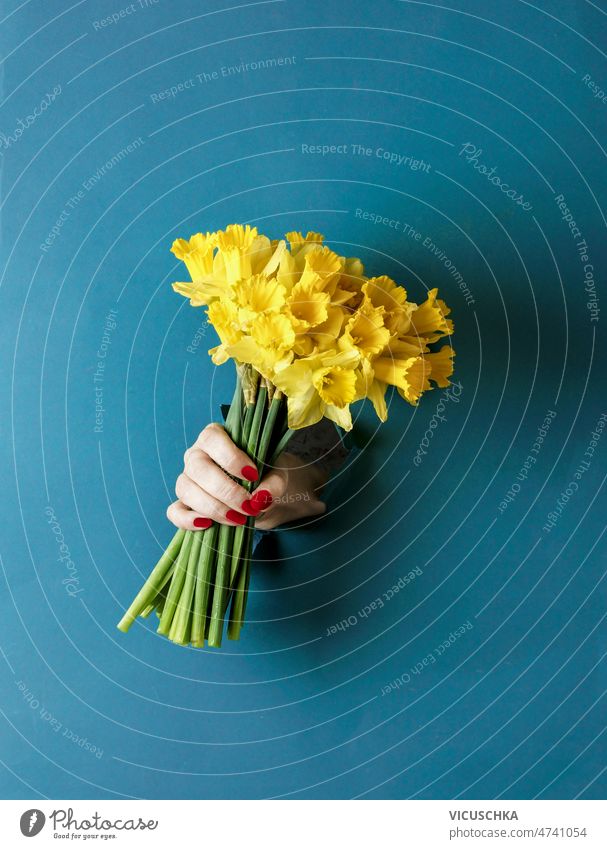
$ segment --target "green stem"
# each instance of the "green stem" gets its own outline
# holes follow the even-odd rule
[[[194,594],[198,559],[203,537],[205,531],[193,532],[193,539],[189,554],[184,585],[180,595],[178,605],[174,617],[174,621],[176,624],[175,635],[172,639],[177,643],[181,644],[185,644],[186,632],[188,630],[191,617],[192,600]]]
[[[253,418],[256,407],[255,403],[246,406],[244,420],[241,432],[241,437],[238,444],[241,449],[246,451],[246,448]]]
[[[268,413],[259,441],[258,451],[260,463],[264,464],[266,459],[267,453],[272,439],[278,416],[283,406],[284,401],[284,397],[281,392],[276,391],[271,403]]]
[[[267,465],[270,466],[274,465],[279,456],[285,449],[289,441],[295,432],[296,431],[288,428],[281,438],[269,461]]]
[[[217,566],[213,594],[211,617],[208,639],[209,646],[220,647],[222,643],[222,634],[226,602],[229,590],[230,568],[234,527],[222,524],[219,531],[219,536]]]
[[[163,580],[167,572],[172,566],[180,551],[185,534],[184,530],[180,529],[175,534],[169,545],[117,626],[122,632],[127,632],[136,618],[151,602],[158,593]]]
[[[250,429],[243,432],[243,442],[246,442],[246,450],[249,455],[262,468],[265,454],[260,453],[260,448],[265,444],[266,451],[269,438],[268,433],[271,433],[272,424],[275,420],[280,406],[280,402],[270,404],[268,414],[264,421],[267,406],[268,388],[264,387],[259,390],[256,400],[254,413],[250,425]],[[254,519],[249,517],[246,524],[236,528],[232,553],[230,580],[230,588],[234,587],[239,567],[241,554],[244,544],[248,545],[248,538],[253,532]],[[251,490],[251,484],[245,484],[247,489]],[[229,602],[227,597],[225,601],[226,609]]]
[[[146,618],[158,605],[162,599],[166,599],[166,589],[172,578],[175,568],[175,562],[173,562],[167,571],[159,586],[158,592],[154,598],[153,597],[148,606],[139,615]]]
[[[214,564],[215,549],[219,527],[215,524],[204,533],[204,537],[198,560],[197,576],[195,592],[191,634],[192,645],[203,648],[204,642],[205,621],[207,616],[207,611],[211,582],[211,571]]]
[[[251,534],[249,538],[245,554],[242,562],[242,566],[239,573],[238,582],[233,593],[231,610],[227,633],[230,640],[239,640],[241,629],[244,623],[250,576],[250,564],[252,553],[252,545],[253,535]]]
[[[256,455],[259,436],[266,408],[267,396],[267,389],[263,386],[258,393],[255,405],[255,409],[249,435],[247,441],[247,446],[246,450],[249,456],[255,461],[257,460]]]
[[[246,525],[238,526],[234,532],[234,539],[232,548],[230,578],[230,588],[233,586],[245,533],[248,527],[252,526],[252,519],[248,518]],[[258,392],[255,403],[247,406],[239,446],[242,450],[247,451],[248,449],[255,417],[257,415],[258,404],[261,408],[261,405]],[[243,482],[242,486],[250,492],[253,484],[249,482]],[[224,610],[224,615],[230,600],[226,596]]]
[[[234,442],[239,443],[242,423],[243,396],[240,376],[237,373],[236,385],[233,397],[225,422],[225,429],[232,438]]]
[[[169,633],[175,611],[178,603],[185,579],[190,550],[195,532],[187,531],[179,555],[163,611],[158,628],[158,633],[165,635]]]

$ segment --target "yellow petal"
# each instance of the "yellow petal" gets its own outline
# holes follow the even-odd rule
[[[198,233],[192,236],[190,240],[180,239],[175,240],[171,248],[174,255],[185,263],[192,280],[197,280],[211,274],[213,269],[213,253],[215,245],[215,234],[208,233],[205,235]]]
[[[350,410],[349,406],[341,408],[329,405],[325,406],[324,415],[326,417],[334,422],[344,430],[349,431],[352,429],[352,423]]]
[[[260,313],[271,310],[279,311],[285,302],[285,288],[274,278],[268,278],[262,275],[255,275],[247,279],[240,280],[234,285],[233,290],[236,301],[239,306],[253,313]]]
[[[295,361],[290,365],[278,371],[275,376],[275,386],[289,396],[293,396],[312,385],[312,369],[309,362],[305,359],[300,359]]]
[[[316,243],[321,244],[325,238],[322,234],[309,231],[305,237],[298,231],[292,231],[286,234],[286,237],[290,244],[292,254],[294,254],[307,243]]]
[[[323,408],[319,397],[313,387],[309,387],[305,392],[298,395],[291,395],[287,397],[288,422],[289,429],[297,429],[310,426],[321,420],[323,416]]]
[[[430,379],[434,381],[439,387],[444,388],[450,385],[449,377],[453,374],[453,359],[455,352],[451,346],[443,346],[438,352],[434,353],[426,354],[426,359],[429,363],[431,367]]]
[[[294,286],[287,300],[289,312],[295,327],[302,330],[314,327],[323,323],[327,319],[330,300],[328,293],[317,291],[313,284],[307,284],[300,282]]]
[[[384,307],[386,312],[403,307],[407,299],[407,295],[406,290],[402,287],[397,285],[392,279],[385,275],[377,277],[369,278],[361,287],[364,293],[375,307]]]
[[[266,276],[272,276],[277,270],[286,252],[286,242],[282,239],[273,250],[264,267],[260,271]]]
[[[292,325],[286,316],[279,314],[270,314],[268,315],[260,315],[255,321],[251,330],[251,336],[258,344],[265,348],[273,350],[280,350],[291,349],[295,341],[295,333]]]
[[[322,400],[326,404],[341,408],[354,401],[356,386],[356,376],[354,370],[337,367],[327,367],[314,372],[313,383]]]
[[[380,421],[385,422],[388,416],[385,396],[387,388],[387,384],[377,379],[372,381],[371,385],[368,387],[367,396],[371,402]]]
[[[320,351],[335,347],[335,340],[339,337],[346,314],[342,308],[334,305],[329,305],[327,319],[323,322],[315,327],[313,331],[313,338]]]
[[[208,350],[208,352],[212,360],[215,365],[220,365],[225,363],[230,357],[223,345],[220,345]]]
[[[214,282],[207,282],[198,281],[194,282],[176,282],[172,284],[172,289],[185,297],[189,298],[192,306],[197,306],[206,305],[221,295],[223,290],[218,287]]]
[[[404,336],[401,338],[392,338],[382,355],[385,356],[390,356],[396,359],[407,359],[411,357],[416,357],[428,350],[425,337],[409,336]]]
[[[300,272],[297,268],[295,260],[291,254],[285,250],[282,254],[276,276],[279,283],[285,287],[288,294],[298,281],[300,276]]]
[[[208,307],[208,319],[218,334],[222,342],[229,345],[235,343],[242,335],[238,325],[238,314],[235,306],[231,301],[217,300]]]
[[[364,356],[376,355],[385,348],[390,339],[390,333],[384,325],[384,307],[374,308],[367,298],[361,306],[346,323],[344,333],[339,342],[341,348],[351,347],[355,348]]]
[[[373,361],[372,366],[376,378],[386,383],[397,386],[400,394],[411,404],[416,404],[421,393],[430,387],[428,377],[430,369],[422,356],[401,360],[397,360],[384,357],[379,357]]]
[[[437,289],[433,289],[428,292],[428,296],[427,300],[415,309],[411,317],[412,333],[422,336],[429,337],[434,341],[442,336],[447,335],[450,331],[450,323],[447,322],[446,316],[449,311],[443,301],[437,300]]]
[[[234,224],[228,226],[225,231],[217,231],[216,236],[217,247],[222,251],[232,247],[235,247],[241,250],[246,250],[251,247],[258,235],[257,228],[246,225]]]
[[[303,270],[300,282],[306,284],[319,281],[323,289],[327,290],[331,283],[336,283],[342,272],[344,265],[344,259],[336,254],[327,247],[322,247],[310,246],[305,255],[305,266]]]

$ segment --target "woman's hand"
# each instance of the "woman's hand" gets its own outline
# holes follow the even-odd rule
[[[288,522],[324,513],[326,506],[318,497],[317,492],[326,481],[325,474],[314,465],[306,465],[298,458],[286,452],[280,455],[275,465],[260,482],[253,493],[249,493],[237,480],[258,481],[258,471],[247,454],[239,449],[220,425],[213,423],[204,428],[194,445],[184,454],[184,470],[177,480],[175,489],[178,499],[168,507],[167,516],[177,527],[189,530],[204,529],[217,522],[234,526],[244,524],[248,516],[256,516],[255,527],[267,530]]]

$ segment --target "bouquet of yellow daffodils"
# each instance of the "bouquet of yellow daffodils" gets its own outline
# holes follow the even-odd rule
[[[224,230],[174,241],[172,252],[184,262],[192,281],[173,283],[174,290],[190,299],[191,306],[204,306],[221,343],[209,352],[215,365],[233,360],[236,367],[236,390],[224,425],[228,435],[255,461],[261,476],[285,447],[294,430],[310,426],[325,416],[347,431],[352,427],[350,404],[368,397],[381,421],[387,420],[386,391],[390,385],[412,406],[433,384],[448,387],[455,353],[448,344],[432,351],[433,344],[453,331],[449,310],[433,288],[421,305],[410,301],[405,289],[386,276],[366,277],[360,259],[343,257],[323,245],[322,234],[289,232],[284,240],[271,240],[251,226],[231,225]],[[249,517],[243,526],[214,525],[203,531],[178,531],[117,627],[126,632],[138,616],[148,617],[153,610],[159,617],[158,631],[180,645],[221,647],[226,619],[228,639],[239,639],[246,608],[255,518]],[[255,483],[245,484],[251,492]]]

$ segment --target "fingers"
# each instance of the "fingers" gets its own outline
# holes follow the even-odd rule
[[[251,481],[258,481],[258,471],[248,455],[237,447],[222,427],[214,423],[209,425],[202,431],[197,440],[194,447],[202,450],[219,466],[235,477]]]
[[[193,448],[187,453],[184,472],[187,477],[203,490],[215,499],[225,505],[224,512],[229,509],[241,512],[243,503],[248,501],[250,493],[235,481],[218,466],[205,451],[198,448]],[[186,497],[184,502],[189,504]]]
[[[273,506],[265,512],[260,514],[255,523],[256,528],[260,530],[270,530],[284,524],[308,517],[312,518],[326,513],[326,504],[318,499],[311,499],[307,501],[297,502],[290,504],[282,502],[275,502]]]
[[[175,501],[167,508],[167,517],[176,527],[188,530],[203,530],[207,528],[212,524],[212,520],[208,517],[202,516],[190,509],[180,501]]]
[[[175,491],[179,501],[192,510],[197,515],[220,523],[233,525],[244,524],[246,517],[240,512],[227,507],[225,503],[216,498],[183,473],[177,479]]]
[[[288,484],[288,471],[285,469],[273,469],[263,478],[251,497],[251,503],[255,511],[258,512],[271,510],[278,500],[284,496],[287,490]]]

